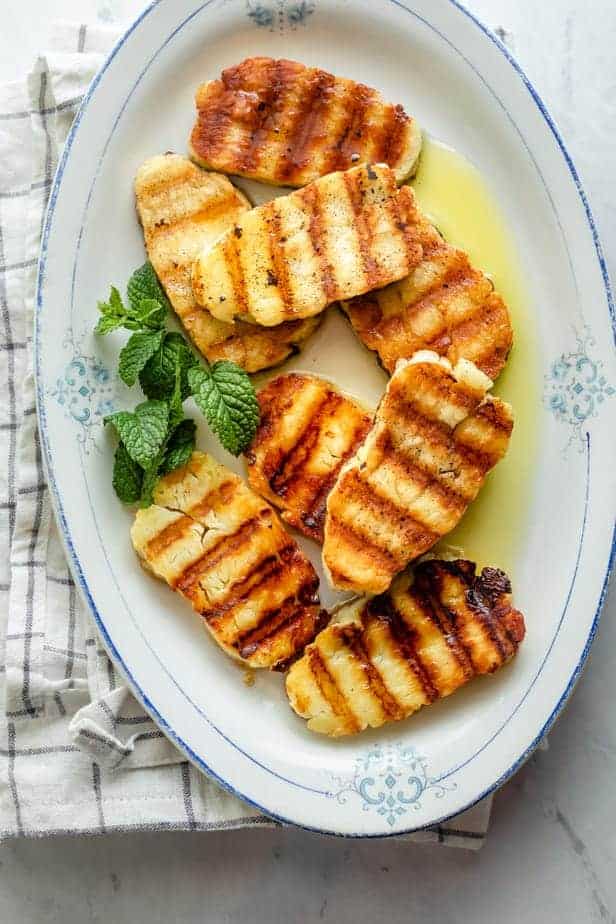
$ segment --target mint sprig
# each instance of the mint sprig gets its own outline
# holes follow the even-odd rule
[[[259,418],[259,408],[254,389],[247,374],[236,364],[226,361],[208,364],[199,360],[182,334],[166,330],[169,302],[151,264],[147,262],[132,274],[127,286],[127,304],[123,300],[117,288],[111,287],[109,301],[97,303],[101,315],[94,331],[102,336],[122,327],[132,333],[119,355],[119,375],[131,387],[138,381],[147,399],[130,411],[118,411],[105,419],[117,432],[119,442],[115,457],[112,483],[117,495],[125,504],[151,505],[156,483],[161,476],[187,463],[195,447],[195,421],[184,417],[183,403],[191,394],[225,449],[237,456],[246,448],[255,434]]]

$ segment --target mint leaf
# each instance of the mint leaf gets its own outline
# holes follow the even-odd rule
[[[105,418],[105,423],[112,423],[126,448],[131,459],[146,469],[151,466],[162,447],[167,436],[169,419],[169,407],[166,401],[149,400],[137,406],[134,412],[120,411]]]
[[[129,455],[124,445],[121,441],[117,448],[115,455],[112,483],[116,494],[123,503],[130,504],[136,503],[141,497],[143,477],[143,470]]]
[[[168,308],[168,301],[150,261],[146,261],[143,265],[134,272],[130,278],[127,287],[127,297],[133,312],[138,313],[140,308],[140,304],[145,300],[152,300],[166,309]]]
[[[135,384],[137,377],[151,357],[161,348],[164,336],[164,331],[147,331],[133,333],[120,353],[119,360],[119,375],[126,385],[131,386]]]
[[[144,473],[139,502],[140,507],[146,508],[153,503],[153,492],[160,477],[187,463],[191,456],[195,446],[195,436],[196,426],[193,420],[183,419],[176,425],[171,423],[173,412],[172,408],[170,416],[169,430],[166,438],[159,452]],[[180,403],[180,418],[182,412]]]
[[[147,328],[151,330],[159,330],[164,326],[167,313],[167,306],[153,299],[143,299],[134,311],[135,319],[142,328]]]
[[[104,315],[100,317],[94,330],[95,333],[101,335],[105,335],[118,328],[123,326],[123,319],[111,316],[112,315]]]
[[[159,467],[160,465],[160,459],[158,456],[154,463],[145,471],[141,488],[141,492],[138,505],[142,508],[148,508],[153,502],[153,492],[160,477]]]
[[[182,390],[181,392],[182,369],[178,363],[175,370],[175,383],[173,393],[169,402],[169,427],[170,431],[176,427],[184,418]]]
[[[204,414],[212,430],[218,437],[224,448],[234,455],[238,455],[252,442],[259,420],[259,407],[253,386],[248,376],[240,367],[229,361],[220,361],[213,364],[209,369],[200,365],[190,368],[187,375],[190,388],[197,404]]]
[[[160,469],[160,474],[166,474],[183,465],[187,464],[195,448],[195,437],[196,427],[195,422],[191,419],[184,419],[174,430],[168,442],[165,454]]]
[[[119,327],[123,326],[127,316],[127,312],[117,288],[111,286],[109,299],[107,302],[99,301],[97,305],[98,309],[102,316],[96,325],[95,332],[104,335]]]
[[[110,295],[107,302],[98,302],[99,311],[105,316],[109,317],[122,318],[126,315],[127,310],[124,305],[119,291],[116,287],[112,286],[110,288]]]
[[[186,375],[188,368],[198,362],[183,336],[176,332],[166,333],[161,347],[148,361],[139,374],[140,386],[148,398],[168,398],[173,394],[176,380],[176,368],[179,364],[181,371],[181,392],[183,401],[190,393]]]
[[[127,287],[128,307],[123,304],[119,291],[112,286],[108,302],[98,302],[98,308],[102,315],[95,329],[97,333],[104,335],[119,327],[134,331],[150,330],[157,331],[164,327],[169,305],[167,298],[158,280],[151,264],[147,262],[132,274]]]
[[[116,287],[111,286],[109,301],[105,302],[99,301],[97,306],[102,315],[95,329],[96,333],[104,335],[120,327],[124,327],[130,330],[138,330],[144,326],[135,316],[131,308],[127,308],[123,303],[119,292]],[[160,310],[157,302],[156,307]]]

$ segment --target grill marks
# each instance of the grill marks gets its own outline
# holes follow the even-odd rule
[[[308,233],[311,245],[320,267],[320,272],[323,290],[327,302],[335,301],[337,290],[335,273],[328,259],[326,243],[326,235],[327,231],[324,217],[321,210],[320,195],[319,187],[313,183],[302,190],[302,200],[305,206],[308,219]]]
[[[453,529],[480,488],[487,473],[505,453],[513,425],[511,410],[505,403],[484,393],[490,381],[469,363],[463,361],[454,368],[434,354],[426,353],[423,359],[400,364],[389,383],[376,415],[374,424],[356,454],[344,465],[328,498],[324,535],[323,560],[335,588],[368,593],[384,592],[397,572],[429,549],[443,535]]]
[[[380,164],[327,175],[305,188],[254,209],[239,218],[234,228],[230,230],[209,250],[201,252],[194,264],[193,286],[198,303],[221,321],[230,322],[239,316],[268,327],[293,319],[306,318],[319,314],[333,301],[357,295],[405,276],[421,258],[422,250],[414,232],[414,221],[417,214],[412,191],[408,187],[398,190],[393,173],[388,167]]]
[[[365,209],[364,192],[361,173],[347,173],[343,174],[344,183],[354,216],[364,275],[371,289],[379,285],[380,270],[372,252],[371,244],[373,237],[373,232],[369,224],[369,215]]]
[[[383,623],[389,636],[389,642],[401,659],[405,662],[417,681],[418,687],[422,692],[426,704],[432,703],[439,698],[439,691],[432,678],[429,666],[423,663],[418,648],[418,633],[416,627],[409,626],[396,607],[391,595],[385,594],[367,604],[363,615],[368,624],[373,623]]]
[[[332,736],[346,735],[407,717],[425,705],[451,694],[476,676],[496,671],[515,655],[525,633],[523,615],[512,607],[509,580],[503,572],[487,568],[477,577],[474,562],[432,560],[420,563],[413,572],[400,575],[388,593],[344,606],[289,671],[286,686],[292,708],[307,721],[309,729]]]
[[[303,176],[310,158],[318,156],[315,148],[327,122],[327,116],[336,79],[333,75],[315,69],[305,74],[306,89],[304,99],[293,116],[292,128],[288,135],[286,150],[279,160],[277,175],[283,185],[304,185],[295,182],[294,178]]]
[[[190,597],[195,596],[199,591],[202,581],[210,574],[226,559],[246,548],[261,529],[271,524],[271,516],[269,511],[265,511],[260,515],[243,522],[232,534],[221,536],[214,545],[210,545],[197,560],[170,581],[170,585],[185,596]],[[202,613],[209,619],[211,613]]]
[[[339,133],[332,145],[324,172],[346,169],[353,161],[362,159],[362,136],[367,115],[377,95],[375,91],[361,84],[351,84],[347,89],[346,95],[341,104],[345,114],[339,126]],[[384,159],[380,157],[371,156],[364,158],[372,161]]]
[[[209,94],[203,93],[203,87],[198,87],[196,99],[198,118],[190,138],[190,144],[191,150],[201,149],[207,152],[207,156],[211,159],[223,154],[227,141],[227,137],[233,128],[234,112],[234,101],[232,93],[222,84],[213,83]],[[203,166],[207,165],[203,160]]]
[[[342,394],[328,382],[315,376],[300,374],[292,374],[279,377],[268,384],[258,395],[261,413],[260,424],[251,447],[247,453],[249,482],[252,488],[282,510],[282,519],[318,542],[323,540],[326,498],[345,460],[351,456],[363,439],[371,424],[371,416],[352,399]]]
[[[403,718],[403,712],[398,702],[390,692],[381,676],[373,664],[362,632],[355,627],[351,627],[344,634],[344,640],[353,657],[357,661],[365,675],[366,680],[373,698],[379,701],[388,719],[397,720]]]
[[[276,205],[277,201],[273,200],[264,207],[264,220],[268,228],[269,234],[270,259],[273,270],[269,270],[270,275],[269,282],[277,287],[284,305],[290,304],[292,300],[292,286],[290,278],[288,265],[278,244],[283,234],[281,216]]]
[[[244,196],[223,176],[205,173],[184,157],[171,154],[152,157],[145,161],[138,170],[135,181],[137,211],[142,224],[148,255],[163,285],[167,288],[174,308],[181,318],[195,306],[190,278],[192,261],[201,248],[214,242],[249,206]]]
[[[288,78],[282,62],[271,60],[267,66],[267,79],[263,97],[257,106],[252,109],[246,128],[250,133],[243,150],[238,151],[238,172],[251,172],[259,162],[262,149],[267,145],[268,138],[276,120],[277,110],[276,105],[287,86]]]
[[[204,454],[195,452],[187,466],[162,479],[157,486],[154,505],[137,513],[131,534],[134,546],[144,565],[188,600],[224,650],[254,667],[278,668],[295,659],[324,623],[318,599],[318,578],[311,564],[284,529],[268,504],[259,498],[236,476]]]
[[[340,691],[326,665],[325,660],[316,646],[310,646],[309,650],[306,655],[313,676],[323,697],[333,711],[349,727],[354,731],[360,731],[359,724],[345,697]]]
[[[430,349],[447,358],[454,364],[461,358],[470,360],[492,379],[496,378],[504,366],[512,345],[513,335],[507,307],[489,279],[471,264],[466,253],[449,245],[425,218],[418,216],[414,231],[415,240],[420,242],[423,254],[407,277],[380,290],[345,302],[343,306],[357,333],[367,347],[378,352],[381,362],[391,372],[399,358],[409,358],[420,349]]]
[[[344,400],[342,396],[333,391],[326,391],[324,396],[313,417],[309,420],[301,434],[300,441],[282,457],[276,469],[271,475],[269,480],[273,491],[279,496],[284,496],[290,487],[301,477],[303,469],[314,451],[319,439],[322,426],[326,417],[335,413],[340,407]]]
[[[231,233],[227,234],[223,246],[224,258],[229,275],[233,300],[238,307],[237,314],[241,316],[249,313],[248,298],[245,276],[241,256],[241,236],[236,235],[235,230],[240,225],[236,225]]]
[[[194,260],[200,252],[213,244],[226,230],[233,229],[239,216],[249,210],[249,202],[224,176],[204,171],[182,156],[170,154],[149,158],[139,169],[135,182],[137,210],[142,224],[148,255],[173,307],[197,348],[211,361],[230,360],[252,373],[285,360],[317,326],[317,320],[287,322],[267,330],[241,322],[229,323],[218,320],[198,306],[193,290],[191,274]],[[242,303],[245,287],[234,250],[230,264],[235,273],[234,281],[239,288],[238,302]]]
[[[385,102],[377,91],[362,84],[287,60],[256,57],[224,70],[220,78],[201,85],[196,94],[197,117],[189,142],[192,157],[203,166],[228,173],[234,173],[277,185],[302,186],[335,169],[347,169],[355,164],[382,159],[393,168],[400,183],[414,172],[421,147],[421,132],[416,122],[405,113],[403,107]]]
[[[383,120],[382,132],[379,141],[379,154],[373,159],[390,164],[394,164],[399,162],[402,151],[406,126],[407,118],[402,106],[399,105],[391,107],[388,113],[388,118]]]

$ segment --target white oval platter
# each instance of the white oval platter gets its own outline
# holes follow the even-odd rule
[[[502,44],[454,0],[207,0],[160,0],[149,7],[116,46],[90,88],[72,130],[54,184],[43,238],[36,319],[36,369],[40,433],[57,516],[74,573],[107,647],[147,710],[189,759],[224,786],[275,818],[320,831],[355,836],[395,835],[442,823],[497,787],[517,769],[553,722],[582,668],[594,634],[612,556],[615,488],[613,304],[596,230],[574,166],[537,93]],[[512,666],[403,723],[348,740],[331,741],[309,733],[287,705],[279,675],[260,675],[252,688],[242,683],[241,672],[209,641],[189,607],[139,569],[128,536],[131,515],[117,501],[109,485],[113,443],[103,431],[102,415],[137,400],[113,378],[119,341],[94,339],[95,305],[113,283],[122,285],[143,259],[143,244],[134,213],[132,178],[145,156],[170,149],[183,152],[192,121],[194,87],[226,66],[254,53],[291,57],[376,86],[415,115],[428,130],[465,154],[478,167],[497,198],[519,249],[537,334],[539,373],[545,389],[536,409],[539,436],[535,463],[523,472],[530,508],[515,571],[515,600],[527,619],[527,638]],[[348,391],[373,402],[383,386],[383,376],[339,317],[311,342],[294,364],[334,378]],[[204,430],[198,443],[229,462]]]

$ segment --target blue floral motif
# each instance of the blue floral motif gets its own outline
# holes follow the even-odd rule
[[[442,798],[446,792],[455,789],[456,783],[446,785],[429,778],[426,759],[418,754],[412,746],[400,745],[375,746],[357,759],[352,778],[332,777],[341,788],[330,795],[343,805],[352,797],[360,797],[363,811],[374,812],[385,818],[390,827],[411,810],[417,811],[420,807],[422,798],[426,792],[430,792],[437,798]]]
[[[308,18],[315,11],[316,3],[312,0],[246,0],[247,16],[259,27],[283,33],[288,29],[292,30],[301,25],[305,25]]]
[[[66,417],[79,424],[78,439],[87,451],[92,443],[95,430],[102,422],[104,417],[114,411],[114,383],[110,373],[97,357],[88,355],[67,336],[65,343],[73,345],[73,355],[66,365],[61,375],[57,378],[55,387],[49,393],[65,411]]]
[[[591,358],[589,354],[595,343],[587,327],[582,335],[576,335],[577,347],[574,351],[562,355],[553,362],[549,372],[545,377],[544,403],[557,419],[571,427],[571,435],[566,445],[565,450],[576,440],[582,450],[588,422],[591,418],[596,417],[601,406],[616,393],[616,389],[608,381],[603,371],[603,365],[600,360]]]

